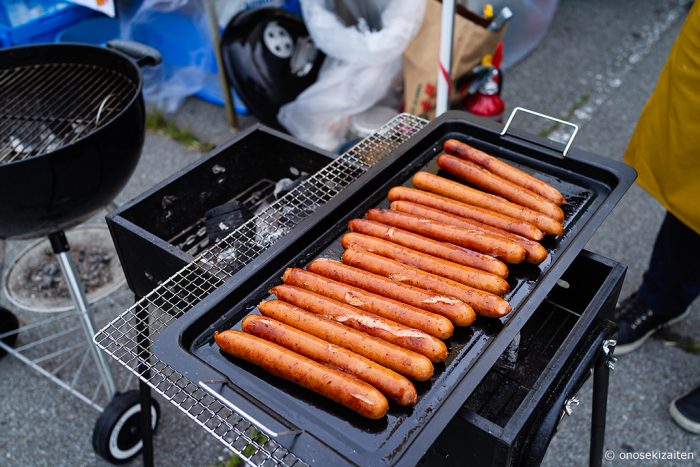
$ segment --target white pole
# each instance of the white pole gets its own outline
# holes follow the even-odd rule
[[[447,111],[449,102],[450,76],[452,65],[452,55],[453,37],[455,6],[455,0],[443,0],[442,3],[440,45],[438,69],[437,91],[436,104],[436,117]]]

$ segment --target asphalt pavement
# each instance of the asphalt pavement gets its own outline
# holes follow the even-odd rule
[[[504,97],[509,108],[520,106],[573,121],[582,127],[573,146],[620,161],[639,114],[654,85],[691,2],[684,0],[565,0],[561,2],[549,32],[537,50],[506,73]],[[640,350],[619,359],[610,381],[605,449],[614,457],[604,465],[638,465],[633,461],[620,460],[619,454],[659,451],[693,452],[696,460],[700,457],[700,440],[677,427],[666,412],[671,399],[700,383],[700,358],[661,339],[650,339]],[[92,428],[98,413],[13,358],[0,359],[1,412],[0,417],[0,466],[57,466],[108,465],[95,455],[91,446]],[[622,293],[623,298],[638,287],[647,264],[655,235],[663,217],[663,209],[641,189],[634,185],[586,248],[629,266]],[[170,404],[161,399],[163,412],[155,441],[156,465],[214,465],[219,457],[228,457],[223,447]],[[117,202],[125,202],[178,169],[198,159],[199,155],[160,133],[148,133],[140,165]],[[580,405],[562,422],[544,460],[544,466],[575,466],[587,464],[591,398],[590,381],[579,392]],[[222,109],[192,98],[179,112],[175,122],[209,143],[219,144],[231,137]],[[99,320],[109,320],[132,303],[131,293],[124,287],[94,307]],[[672,329],[678,333],[697,336],[700,325],[699,305],[695,303],[689,318]],[[28,242],[10,241],[7,245],[7,264]],[[548,127],[543,122],[527,120],[517,124],[537,132]],[[32,314],[12,307],[3,296],[0,301],[25,321],[33,319]],[[655,461],[643,465],[687,465],[683,462]],[[136,386],[115,366],[120,382]],[[102,223],[103,212],[90,222]]]

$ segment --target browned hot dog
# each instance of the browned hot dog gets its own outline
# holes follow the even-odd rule
[[[454,333],[454,326],[448,318],[357,288],[328,278],[303,269],[295,268],[288,268],[282,278],[285,284],[301,287],[316,293],[329,297],[333,299],[389,319],[413,328],[421,330],[443,340],[448,338]]]
[[[443,154],[438,157],[438,164],[443,170],[489,193],[498,195],[515,203],[542,213],[558,221],[563,221],[564,213],[559,206],[545,198],[496,175],[471,162],[447,154]]]
[[[391,201],[408,201],[434,208],[504,230],[537,241],[541,240],[544,236],[543,232],[531,223],[503,215],[499,213],[467,204],[429,192],[402,186],[391,188],[387,197]]]
[[[442,242],[395,227],[366,219],[354,219],[349,222],[348,226],[351,231],[369,235],[412,248],[421,252],[463,265],[472,267],[506,278],[508,274],[508,268],[503,262],[491,256],[448,243]]]
[[[341,245],[345,248],[363,249],[431,273],[452,279],[456,281],[475,288],[497,294],[503,294],[509,290],[509,285],[503,278],[486,272],[440,259],[408,248],[400,246],[394,243],[358,233],[347,233],[341,239]]]
[[[412,178],[412,183],[419,189],[428,191],[466,203],[494,211],[505,215],[532,223],[545,233],[553,235],[561,235],[564,231],[561,223],[550,217],[538,212],[511,202],[503,198],[476,190],[467,186],[427,172],[418,172]]]
[[[334,344],[345,348],[363,356],[414,380],[423,381],[430,379],[434,371],[433,364],[425,356],[348,327],[341,324],[306,311],[288,303],[278,300],[271,300],[259,303],[258,308],[262,314],[282,322]]]
[[[396,201],[391,203],[391,209],[420,217],[434,220],[442,223],[485,232],[500,237],[511,240],[524,248],[526,252],[526,261],[534,264],[538,264],[545,260],[548,255],[547,250],[541,245],[534,241],[518,235],[469,219],[467,219],[432,208],[406,201]]]
[[[352,267],[331,259],[321,258],[314,261],[307,266],[308,270],[332,279],[364,289],[380,295],[394,299],[444,316],[451,320],[457,326],[469,326],[474,322],[476,315],[470,306],[458,299],[444,296],[404,284],[399,283],[382,276],[374,274]]]
[[[351,374],[380,390],[386,397],[403,406],[415,405],[417,398],[416,389],[410,381],[397,373],[345,348],[332,344],[310,334],[273,319],[258,315],[248,315],[242,322],[243,331],[279,345],[315,361]]]
[[[215,333],[215,341],[224,352],[257,365],[276,376],[286,379],[341,404],[365,417],[376,420],[382,418],[388,410],[388,401],[377,389],[353,376],[330,368],[278,345],[255,336],[238,331],[228,330]]]
[[[448,354],[447,346],[440,340],[422,331],[402,325],[396,322],[342,303],[299,287],[284,285],[279,285],[269,291],[279,299],[300,307],[306,310],[334,320],[342,324],[382,339],[426,356],[433,362],[438,362],[444,360]]]
[[[493,255],[507,263],[516,264],[523,262],[527,256],[524,248],[511,240],[473,229],[467,229],[400,212],[394,210],[373,208],[367,211],[366,218],[408,230],[437,240],[450,242],[466,248]]]
[[[378,255],[360,250],[349,249],[344,252],[342,259],[347,264],[377,274],[387,277],[393,280],[454,297],[469,304],[478,314],[489,317],[502,317],[511,311],[511,306],[507,301],[500,297],[491,293],[469,287],[452,280],[422,271]]]
[[[457,140],[449,139],[443,144],[443,148],[446,152],[472,162],[507,180],[534,192],[559,205],[564,204],[565,199],[558,190],[549,184],[521,170],[486,153]]]

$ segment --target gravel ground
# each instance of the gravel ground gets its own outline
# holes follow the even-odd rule
[[[639,114],[651,91],[685,15],[688,0],[589,0],[585,2],[566,0],[561,2],[551,29],[538,50],[506,73],[504,96],[509,107],[520,106],[569,119],[582,126],[574,146],[620,160]],[[12,357],[0,360],[2,407],[0,418],[0,466],[107,465],[93,453],[90,440],[97,412],[47,381]],[[611,377],[605,448],[615,453],[650,451],[691,451],[700,456],[698,440],[677,427],[667,415],[669,400],[698,384],[698,357],[654,338],[636,352],[620,359]],[[622,262],[629,267],[622,293],[623,297],[638,287],[650,253],[652,243],[663,216],[661,206],[635,185],[588,245],[588,249]],[[220,445],[167,402],[161,401],[163,412],[155,445],[157,465],[211,465],[226,452]],[[140,164],[126,189],[119,196],[116,203],[123,203],[170,174],[195,160],[199,155],[159,134],[148,134]],[[591,383],[587,383],[580,393],[581,406],[562,424],[549,449],[543,465],[552,466],[585,464],[588,452]],[[199,138],[217,145],[233,135],[226,125],[223,109],[190,99],[175,118],[179,125],[190,128]],[[98,321],[106,322],[132,303],[131,293],[125,288],[94,306]],[[697,302],[689,319],[674,328],[678,332],[697,335],[700,324]],[[7,243],[7,263],[28,243],[13,241]],[[119,382],[133,388],[134,381],[116,367]],[[517,124],[537,131],[543,123],[527,120]],[[35,319],[34,314],[14,310],[23,322]],[[607,465],[634,464],[617,459]],[[102,213],[90,222],[102,223]],[[3,296],[0,302],[9,307]]]

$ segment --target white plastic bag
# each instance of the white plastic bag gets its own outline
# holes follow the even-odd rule
[[[302,0],[301,5],[305,22],[315,45],[327,55],[316,82],[299,95],[294,101],[283,106],[278,113],[278,119],[293,136],[325,149],[334,151],[345,139],[352,116],[367,110],[385,96],[394,77],[400,72],[402,52],[421,24],[426,0],[390,0],[381,14],[382,29],[375,32],[353,26],[345,26],[332,10],[327,9],[328,0]]]

